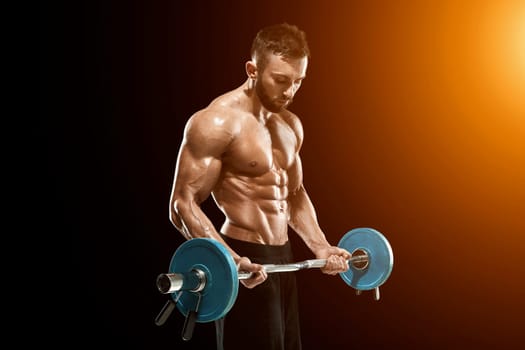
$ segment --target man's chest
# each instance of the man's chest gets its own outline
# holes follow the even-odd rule
[[[230,165],[244,172],[257,173],[262,174],[269,171],[273,166],[283,169],[288,169],[294,162],[297,150],[297,138],[294,132],[287,124],[282,121],[268,121],[265,126],[258,123],[249,124],[244,127],[232,143],[227,155],[227,161]]]

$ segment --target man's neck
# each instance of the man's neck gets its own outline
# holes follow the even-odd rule
[[[243,91],[248,98],[250,107],[249,108],[249,112],[253,114],[253,115],[260,123],[265,124],[268,120],[274,113],[265,108],[262,104],[255,90],[255,81],[249,78],[248,78],[243,87]]]

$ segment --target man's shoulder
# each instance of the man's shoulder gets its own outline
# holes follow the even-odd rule
[[[186,135],[203,135],[207,138],[212,137],[222,138],[225,134],[229,138],[237,134],[240,128],[242,118],[244,118],[243,114],[237,110],[225,104],[217,103],[211,103],[210,105],[194,113],[188,120],[186,126]]]
[[[301,139],[303,135],[303,128],[302,123],[300,119],[297,115],[292,112],[288,110],[285,110],[279,114],[282,120],[286,122],[294,131]]]
[[[279,112],[280,117],[285,121],[290,124],[297,124],[295,123],[301,124],[300,118],[294,113],[288,110],[283,110],[280,114]]]
[[[195,113],[190,117],[190,121],[194,123],[205,124],[210,124],[210,126],[227,126],[232,123],[234,123],[243,117],[244,113],[237,109],[226,104],[218,103],[215,102],[200,110]]]

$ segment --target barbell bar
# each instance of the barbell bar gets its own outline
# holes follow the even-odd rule
[[[233,305],[237,297],[240,279],[250,278],[251,272],[238,271],[232,256],[222,244],[215,240],[207,238],[195,238],[185,242],[177,248],[172,257],[168,273],[157,275],[157,289],[164,294],[171,294],[172,298],[170,305],[166,305],[156,319],[158,325],[163,324],[169,314],[175,305],[188,321],[191,317],[193,322],[210,322],[224,317]],[[349,231],[339,241],[338,246],[352,253],[353,257],[348,260],[349,268],[346,272],[340,273],[341,278],[349,285],[359,292],[363,290],[375,290],[375,298],[379,299],[379,288],[390,276],[393,266],[393,252],[387,239],[377,230],[370,228],[357,228]],[[326,259],[313,259],[291,264],[269,264],[263,265],[267,273],[288,272],[312,268],[323,268],[326,264]]]
[[[193,269],[186,274],[180,273],[168,273],[160,274],[157,278],[157,289],[163,294],[168,294],[183,290],[198,292],[204,289],[207,280],[206,275],[201,269]],[[262,265],[264,270],[268,273],[292,272],[312,268],[321,268],[325,267],[327,263],[327,259],[312,259],[304,261],[286,264],[266,264]],[[368,255],[365,251],[361,251],[362,253],[347,260],[348,264],[352,264],[357,269],[364,269],[368,263]],[[248,279],[252,277],[252,272],[239,271],[236,277],[240,280]],[[366,265],[360,268],[358,263],[363,263]],[[352,255],[357,254],[355,250]]]

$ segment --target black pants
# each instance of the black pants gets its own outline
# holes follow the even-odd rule
[[[267,281],[250,290],[239,283],[239,293],[234,305],[228,314],[222,319],[216,321],[217,345],[217,350],[236,350],[241,349],[258,350],[300,350],[301,346],[296,279],[294,272],[269,273]],[[280,246],[263,245],[231,239],[223,235],[227,244],[240,255],[249,257],[252,262],[263,264],[282,264],[294,262],[290,243]]]

